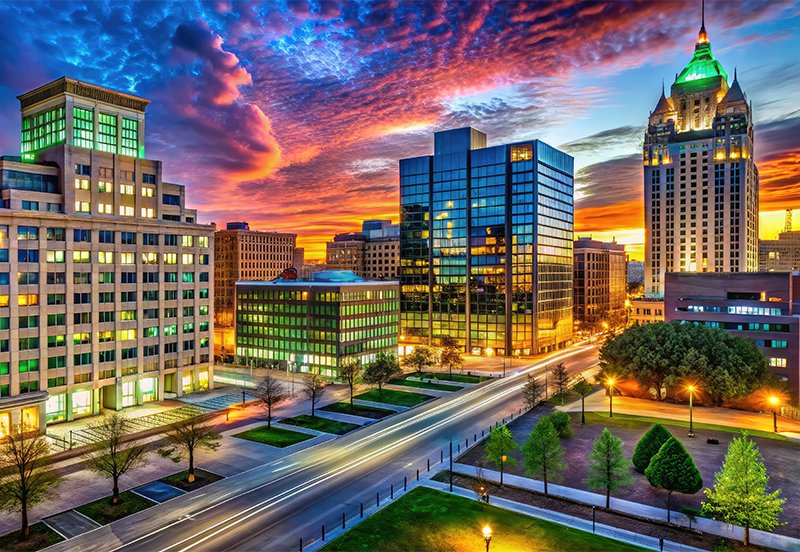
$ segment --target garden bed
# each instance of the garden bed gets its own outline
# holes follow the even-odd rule
[[[300,415],[293,418],[289,418],[280,420],[280,424],[285,424],[337,435],[342,435],[360,427],[359,425],[320,417],[312,417],[308,415]]]
[[[267,425],[255,428],[233,435],[235,437],[279,448],[284,448],[313,438],[314,435],[274,427],[268,428]]]
[[[405,379],[395,379],[388,382],[393,385],[413,387],[418,388],[452,392],[460,391],[463,387],[430,382],[426,381],[420,381]]]
[[[19,540],[20,530],[14,531],[0,537],[0,550],[10,552],[31,552],[43,549],[62,541],[66,540],[44,523],[40,521],[29,526],[29,537],[21,541]]]
[[[211,483],[224,479],[224,477],[201,469],[195,468],[195,481],[191,483],[187,482],[189,473],[188,469],[166,477],[159,479],[159,481],[188,492],[201,488]]]
[[[419,405],[428,400],[436,398],[428,395],[417,393],[399,391],[387,389],[383,389],[381,395],[376,388],[372,390],[354,397],[355,399],[407,407],[411,407]]]
[[[318,409],[320,410],[374,419],[380,419],[396,413],[396,411],[392,410],[384,409],[362,405],[354,404],[351,409],[349,402],[344,401],[342,402],[334,403]]]
[[[78,507],[74,509],[89,518],[95,521],[101,525],[105,525],[151,507],[157,503],[146,498],[131,491],[126,491],[119,494],[119,501],[115,506],[110,503],[111,497],[107,496],[100,499]]]

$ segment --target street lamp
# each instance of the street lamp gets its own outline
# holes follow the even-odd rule
[[[778,433],[777,432],[777,409],[779,401],[778,397],[773,396],[769,398],[769,400],[773,405],[773,418],[774,432]]]
[[[614,382],[613,378],[608,380],[609,388],[609,396],[610,400],[609,405],[609,410],[610,418],[613,417],[613,386]]]
[[[489,550],[489,546],[492,536],[492,532],[488,525],[484,527],[483,532],[483,537],[485,541],[486,545],[486,551],[488,552]]]
[[[692,405],[693,407],[693,394],[694,386],[689,385],[688,389],[690,394],[690,402],[689,406],[690,410],[690,425],[688,437],[694,437],[693,428]]]

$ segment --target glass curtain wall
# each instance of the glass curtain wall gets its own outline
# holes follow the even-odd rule
[[[429,338],[429,294],[430,284],[429,275],[430,237],[429,233],[430,213],[430,157],[425,157],[400,160],[401,212],[401,249],[399,270],[402,302],[401,307],[401,346],[416,343],[427,343]]]

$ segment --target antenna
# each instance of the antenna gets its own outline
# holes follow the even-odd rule
[[[791,232],[792,230],[793,225],[792,220],[793,210],[791,209],[786,209],[785,217],[785,221],[784,232]]]
[[[704,27],[704,0],[701,0],[701,27],[705,28]]]

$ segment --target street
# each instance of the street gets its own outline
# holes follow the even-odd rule
[[[424,472],[430,459],[432,465],[447,457],[451,438],[454,451],[494,423],[519,412],[522,407],[521,388],[529,371],[543,376],[545,366],[563,360],[572,375],[587,370],[597,363],[597,347],[588,345],[557,353],[534,364],[515,369],[507,378],[495,380],[425,404],[339,438],[251,470],[143,511],[119,521],[54,546],[51,550],[105,551],[114,550],[149,551],[297,550],[300,538],[310,541],[320,536],[322,524],[332,527],[341,523],[343,511],[350,517],[357,513],[360,503],[373,504],[379,491],[382,500],[388,496],[391,483],[399,490],[405,476],[412,480],[418,468]]]

